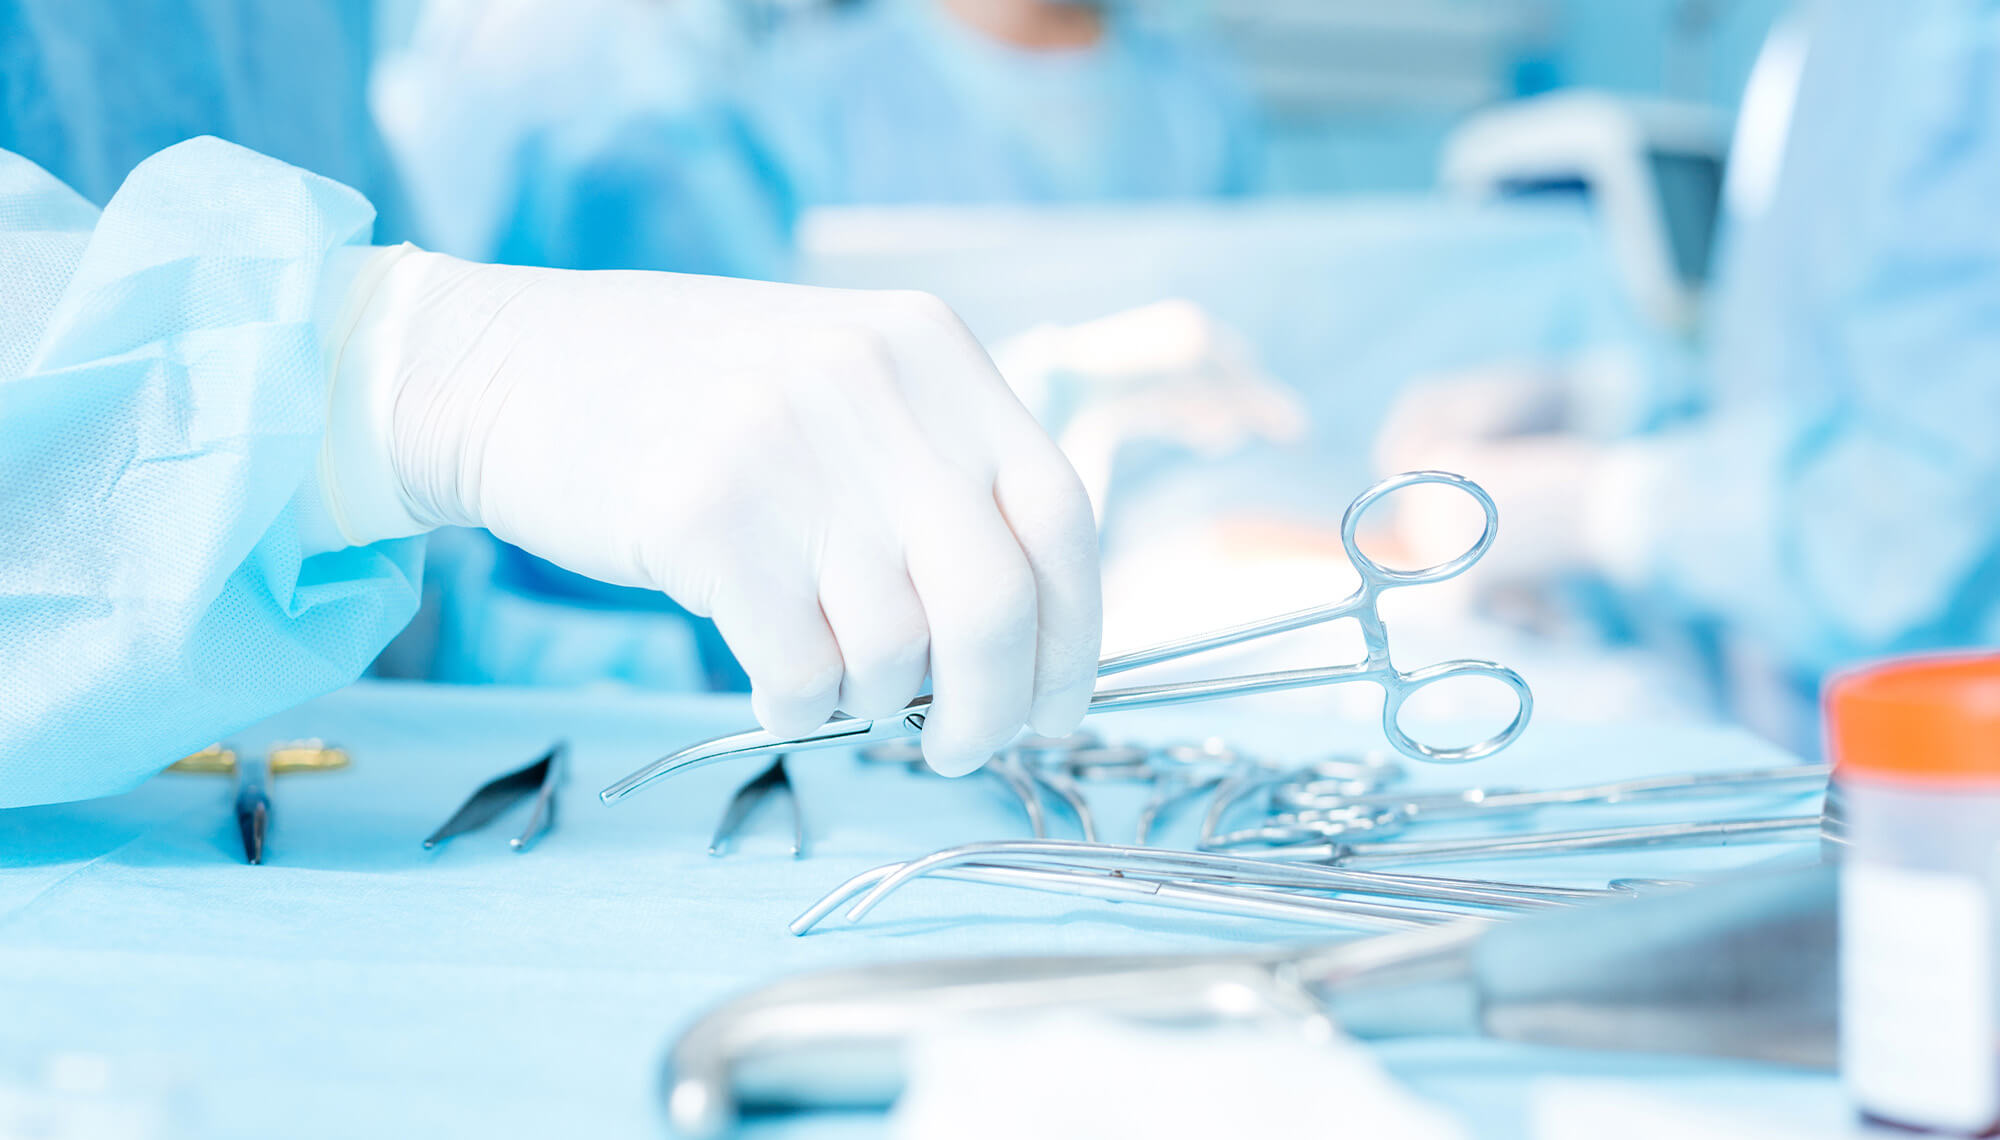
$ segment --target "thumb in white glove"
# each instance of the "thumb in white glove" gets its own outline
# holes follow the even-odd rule
[[[645,272],[588,273],[478,265],[406,248],[378,253],[373,285],[339,354],[322,479],[332,513],[350,542],[363,542],[447,524],[477,526],[574,571],[609,582],[662,590],[694,613],[712,617],[751,678],[757,718],[780,736],[812,730],[838,707],[863,718],[893,715],[932,677],[934,700],[922,739],[927,760],[947,775],[973,770],[1028,723],[1046,735],[1073,730],[1093,690],[1101,620],[1097,552],[1088,502],[1074,472],[1006,386],[974,338],[943,304],[922,294],[833,290]]]

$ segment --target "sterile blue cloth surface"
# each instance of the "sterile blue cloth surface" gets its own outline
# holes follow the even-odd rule
[[[691,771],[611,809],[593,793],[666,749],[750,722],[740,699],[361,683],[231,737],[246,752],[296,736],[321,735],[353,752],[349,770],[277,776],[266,866],[243,864],[225,778],[169,773],[118,799],[0,811],[0,1100],[82,1067],[102,1077],[71,1100],[135,1104],[165,1122],[158,1135],[215,1137],[400,1135],[653,1137],[661,1134],[658,1064],[677,1031],[732,992],[815,967],[962,953],[1234,949],[1333,936],[1309,928],[939,881],[916,884],[854,927],[836,921],[801,939],[784,925],[824,891],[860,869],[963,841],[1025,835],[1017,806],[992,780],[924,778],[831,752],[797,756],[791,766],[806,818],[808,858],[788,857],[789,831],[766,809],[727,858],[709,858],[705,845],[731,789],[755,771],[754,763]],[[1579,1053],[1475,1041],[1410,1040],[1381,1047],[1394,1072],[1459,1114],[1476,1136],[1523,1137],[1529,1083],[1539,1076],[1624,1076],[1664,1083],[1730,1078],[1752,1091],[1760,1074],[1819,1104],[1836,1095],[1830,1078],[1703,1060]],[[1421,769],[1413,777],[1431,786],[1584,782],[1628,774],[1783,763],[1777,751],[1731,729],[1667,725],[1573,726],[1542,723],[1508,753],[1471,767]],[[1158,741],[1218,734],[1278,757],[1377,744],[1373,727],[1288,715],[1256,702],[1100,718],[1107,738]],[[554,831],[526,855],[507,849],[521,812],[427,853],[418,844],[479,782],[530,759],[558,738],[573,742],[573,766]],[[1613,874],[1672,875],[1754,861],[1813,859],[1812,843],[1439,868],[1555,882],[1598,882]],[[838,1115],[764,1122],[752,1135],[880,1135],[879,1117]],[[1092,786],[1108,832],[1128,835],[1140,789]],[[1195,822],[1183,811],[1161,838],[1185,844]]]
[[[0,536],[0,806],[119,792],[222,733],[352,681],[416,610],[422,544],[410,541],[303,557],[301,525],[324,514],[315,477],[328,387],[317,320],[329,256],[369,240],[373,210],[348,187],[210,137],[175,144],[135,169],[102,212],[27,159],[0,149]]]
[[[1221,62],[1189,43],[1133,27],[1113,9],[1099,44],[1040,52],[1012,46],[974,31],[931,0],[873,0],[787,30],[760,64],[752,107],[759,135],[771,149],[797,204],[1086,201],[1222,195],[1248,190],[1256,164],[1258,130],[1250,101]]]

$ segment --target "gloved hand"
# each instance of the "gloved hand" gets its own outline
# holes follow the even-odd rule
[[[358,543],[446,524],[477,526],[569,569],[607,582],[662,590],[694,613],[713,617],[752,680],[755,714],[772,733],[807,732],[839,708],[866,718],[894,714],[932,677],[935,701],[922,738],[926,759],[947,775],[973,770],[1025,724],[1052,736],[1073,730],[1093,690],[1100,631],[1099,571],[1090,507],[1074,472],[1007,387],[973,336],[943,304],[923,294],[837,290],[644,272],[585,273],[474,264],[402,247],[377,253],[357,277],[335,376],[322,486],[346,540]]]
[[[1007,380],[1057,437],[1101,512],[1119,450],[1129,443],[1145,440],[1178,444],[1208,459],[1224,456],[1257,439],[1293,444],[1304,437],[1308,415],[1296,395],[1263,372],[1243,338],[1188,300],[1169,299],[1070,326],[1041,325],[1000,344],[994,356]]]
[[[1461,474],[1481,484],[1494,499],[1501,517],[1500,534],[1480,573],[1494,579],[1534,580],[1591,566],[1596,493],[1610,453],[1605,445],[1566,430],[1567,384],[1562,377],[1545,369],[1521,368],[1491,371],[1415,383],[1398,398],[1377,437],[1377,468],[1385,474],[1434,468]],[[1398,542],[1414,562],[1433,564],[1458,556],[1479,532],[1483,516],[1463,494],[1415,488],[1396,495],[1394,516]]]

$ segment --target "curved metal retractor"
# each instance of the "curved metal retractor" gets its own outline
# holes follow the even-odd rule
[[[1101,660],[1097,673],[1107,676],[1337,620],[1354,619],[1360,626],[1367,652],[1363,660],[1349,664],[1229,676],[1205,680],[1099,690],[1089,703],[1090,712],[1138,709],[1360,681],[1376,683],[1385,691],[1381,725],[1388,740],[1403,755],[1430,762],[1459,763],[1486,757],[1510,745],[1528,725],[1533,703],[1528,684],[1515,671],[1490,661],[1462,659],[1404,671],[1392,664],[1387,632],[1378,609],[1381,595],[1390,589],[1448,581],[1476,564],[1497,538],[1498,508],[1480,486],[1458,475],[1432,470],[1395,475],[1366,490],[1349,505],[1341,521],[1341,540],[1360,584],[1342,601],[1228,628]],[[1397,490],[1424,484],[1445,485],[1468,494],[1485,514],[1479,539],[1457,557],[1436,565],[1406,570],[1388,567],[1365,554],[1358,541],[1359,525],[1369,509]],[[788,739],[757,730],[719,738],[674,752],[626,776],[599,794],[609,804],[673,773],[741,756],[764,756],[869,743],[920,734],[932,699],[923,695],[894,717],[872,720],[838,716],[812,732]],[[1507,686],[1517,699],[1517,712],[1508,725],[1489,738],[1466,746],[1439,746],[1414,740],[1399,722],[1409,698],[1437,682],[1468,677],[1488,678]]]

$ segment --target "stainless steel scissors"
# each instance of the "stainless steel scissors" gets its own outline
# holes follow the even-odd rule
[[[1498,534],[1498,511],[1491,497],[1478,485],[1458,475],[1432,470],[1395,475],[1368,488],[1347,507],[1341,522],[1341,540],[1360,582],[1343,601],[1220,630],[1101,660],[1097,673],[1107,676],[1341,619],[1356,619],[1367,647],[1364,660],[1350,664],[1229,676],[1197,681],[1100,690],[1089,703],[1090,712],[1138,709],[1359,681],[1377,683],[1385,691],[1381,726],[1390,743],[1406,756],[1432,762],[1455,763],[1479,759],[1505,748],[1528,726],[1533,697],[1524,679],[1512,669],[1487,661],[1463,658],[1404,672],[1391,662],[1387,632],[1377,604],[1384,592],[1395,588],[1446,581],[1466,571],[1484,555]],[[1380,564],[1361,549],[1357,531],[1366,512],[1388,494],[1419,484],[1437,484],[1462,490],[1482,508],[1485,523],[1477,540],[1456,558],[1431,566],[1403,571]],[[733,758],[855,746],[921,734],[931,701],[928,695],[919,697],[894,717],[870,720],[838,715],[815,731],[785,739],[760,730],[722,737],[676,751],[626,776],[599,794],[610,804],[669,774]],[[1398,722],[1405,703],[1419,690],[1441,680],[1481,676],[1504,683],[1516,695],[1517,711],[1510,723],[1490,738],[1465,746],[1441,747],[1418,742]]]

